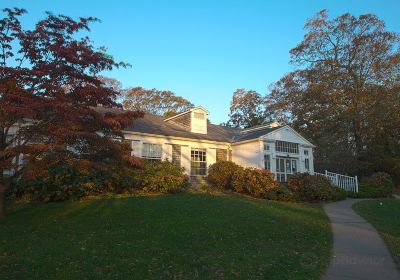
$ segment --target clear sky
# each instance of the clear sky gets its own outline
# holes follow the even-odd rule
[[[218,123],[227,120],[232,93],[237,88],[255,89],[262,94],[268,94],[268,86],[293,69],[289,62],[289,50],[302,40],[304,33],[303,28],[305,21],[322,9],[328,9],[330,16],[337,16],[347,12],[357,15],[368,13],[375,14],[385,21],[388,30],[400,32],[400,0],[324,0],[292,0],[259,1],[211,0],[159,1],[143,0],[139,1],[72,0],[0,0],[0,7],[18,7],[27,9],[28,13],[23,20],[24,27],[30,27],[48,11],[59,13],[74,17],[83,16],[96,16],[103,22],[93,24],[90,36],[98,46],[108,46],[108,52],[117,59],[132,64],[133,68],[117,70],[104,74],[122,81],[124,87],[139,86],[173,91],[196,105],[202,105],[210,111],[211,122]]]

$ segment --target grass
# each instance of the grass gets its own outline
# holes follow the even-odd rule
[[[389,248],[399,268],[400,268],[400,200],[396,199],[380,199],[364,201],[358,203],[353,206],[354,210],[360,215],[364,218],[375,227],[382,237]]]
[[[29,205],[11,210],[5,220],[0,222],[0,279],[172,279],[318,279],[329,263],[332,239],[329,222],[320,205],[283,203],[255,200],[229,195],[183,194],[173,195],[99,199],[80,202],[56,203]]]

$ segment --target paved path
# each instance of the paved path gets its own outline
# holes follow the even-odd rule
[[[394,194],[394,196],[395,198],[400,199],[400,195],[398,194]]]
[[[324,280],[346,280],[350,279],[355,280],[375,280],[379,279],[392,280],[400,280],[400,273],[396,268],[396,266],[390,254],[383,241],[375,229],[361,217],[352,210],[351,205],[360,200],[352,199],[348,199],[343,201],[326,204],[324,208],[331,221],[334,240],[333,249],[333,255],[328,269],[326,275],[321,278]]]

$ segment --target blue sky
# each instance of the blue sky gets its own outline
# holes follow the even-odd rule
[[[24,27],[30,27],[48,11],[65,14],[73,17],[84,16],[96,16],[103,22],[93,24],[90,36],[98,46],[107,46],[109,51],[116,59],[132,64],[132,68],[115,70],[105,74],[121,81],[125,87],[138,86],[172,91],[197,105],[201,105],[209,109],[211,122],[219,123],[227,120],[232,93],[237,88],[255,89],[262,94],[268,94],[268,86],[293,69],[289,62],[289,50],[302,40],[304,33],[303,28],[305,21],[322,9],[328,9],[332,17],[348,12],[357,15],[373,12],[386,22],[387,30],[400,32],[400,22],[399,15],[400,1],[371,0],[301,1],[245,1],[223,0],[179,1],[170,0],[160,1],[143,0],[139,1],[65,0],[1,0],[0,7],[19,7],[27,9],[28,13],[23,20]]]

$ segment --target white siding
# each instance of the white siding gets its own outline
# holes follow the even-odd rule
[[[130,133],[125,133],[125,139],[132,140],[133,155],[141,157],[141,148],[143,142],[147,143],[158,144],[162,144],[163,153],[162,160],[167,160],[165,159],[171,160],[172,156],[172,148],[171,144],[181,145],[181,166],[184,167],[187,174],[191,174],[190,173],[191,148],[199,148],[206,149],[207,161],[207,166],[208,166],[216,162],[216,149],[229,149],[229,144],[221,143],[214,143],[199,141],[194,140],[176,139],[169,137],[164,137],[148,135],[142,135]]]
[[[216,161],[216,149],[207,149],[207,155],[206,153],[207,161],[207,166],[209,166],[215,163]]]
[[[201,109],[196,109],[198,110],[193,110],[191,113],[191,132],[196,133],[207,134],[207,112]],[[199,118],[195,116],[198,114],[200,114],[204,117],[203,118]]]
[[[289,156],[298,160],[298,172],[305,172],[304,149],[308,149],[308,155],[310,167],[310,173],[314,172],[313,161],[313,145],[304,139],[291,129],[283,128],[266,135],[262,138],[244,143],[236,143],[232,145],[224,143],[168,137],[153,135],[147,135],[131,133],[126,133],[124,138],[133,140],[132,145],[134,155],[141,157],[142,142],[146,143],[161,144],[163,148],[163,160],[171,160],[172,156],[172,148],[171,144],[181,145],[181,166],[185,168],[187,174],[190,174],[191,148],[199,148],[206,149],[207,157],[207,166],[216,162],[216,149],[232,149],[232,161],[244,167],[264,168],[264,154],[269,154],[271,159],[271,172],[276,172],[276,156],[287,157],[288,153],[280,153],[275,151],[275,141],[278,140],[290,142],[299,143],[299,154],[290,154]],[[270,148],[269,151],[264,151],[264,144],[268,144]]]
[[[185,170],[186,174],[190,174],[191,163],[190,158],[190,150],[191,150],[189,146],[181,146],[181,168],[182,166]]]
[[[132,155],[137,157],[141,157],[142,145],[143,144],[139,141],[136,140],[131,142],[132,151],[131,153]]]
[[[289,127],[283,127],[264,136],[265,141],[277,141],[275,140],[297,143],[299,144],[299,154],[290,154],[290,157],[298,159],[298,172],[306,172],[305,167],[305,157],[309,158],[310,173],[313,174],[314,170],[313,161],[313,145],[305,139],[299,135],[299,134]],[[276,173],[276,157],[281,156],[285,157],[289,154],[285,153],[280,153],[275,151],[275,145],[271,145],[272,162],[271,166],[271,170]],[[304,156],[304,149],[308,150],[308,156]]]
[[[269,150],[264,150],[264,145],[263,146],[263,155],[266,154],[270,155],[270,160],[271,160],[270,164],[271,168],[271,172],[276,172],[276,167],[275,152],[274,154],[275,148],[275,142],[265,142],[263,143],[267,145],[269,145]],[[262,160],[262,167],[264,167],[265,166],[264,157]]]
[[[263,153],[261,148],[260,139],[259,141],[258,139],[254,141],[241,144],[236,144],[232,146],[232,158],[233,162],[246,167],[263,168],[263,161],[260,159],[263,157]]]
[[[277,140],[289,142],[298,143],[301,145],[312,146],[312,144],[306,140],[289,127],[285,127],[281,128],[274,131],[270,133],[263,137],[267,140]]]
[[[172,161],[172,146],[173,145],[163,144],[162,155],[162,160],[165,160]]]

